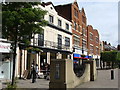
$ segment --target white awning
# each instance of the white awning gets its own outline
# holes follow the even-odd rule
[[[0,53],[10,53],[10,48],[11,44],[10,43],[6,43],[0,42]]]

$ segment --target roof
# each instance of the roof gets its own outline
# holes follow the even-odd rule
[[[47,3],[43,2],[42,3],[41,5],[44,6],[44,7],[52,4],[54,6],[52,2],[45,2]]]

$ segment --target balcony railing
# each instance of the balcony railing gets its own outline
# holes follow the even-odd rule
[[[55,42],[46,40],[42,41],[41,40],[39,41],[37,37],[36,39],[35,37],[34,42],[30,42],[32,43],[32,45],[38,46],[42,46],[47,48],[56,49],[63,50],[70,51],[70,46],[66,46],[65,44],[60,45],[59,43],[59,46],[57,42]]]
[[[44,40],[44,47],[52,48],[53,49],[57,49],[70,51],[70,46],[67,46],[63,44],[61,45],[56,42],[55,42]]]

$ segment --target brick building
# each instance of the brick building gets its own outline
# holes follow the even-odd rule
[[[106,41],[102,41],[101,44],[102,47],[101,48],[102,51],[100,52],[104,51],[108,51],[117,50],[117,48],[116,48]]]
[[[100,47],[99,34],[97,30],[96,29],[92,29],[94,28],[90,25],[88,25],[87,28],[87,36],[88,36],[87,40],[88,54],[89,55],[94,57],[92,58],[99,58],[100,56]]]
[[[84,9],[83,7],[82,10],[80,10],[78,5],[76,1],[73,2],[73,3],[62,5],[55,6],[55,8],[59,15],[60,15],[68,20],[72,22],[72,29],[73,37],[72,35],[73,45],[73,49],[74,49],[73,53],[73,57],[74,59],[78,58],[77,59],[81,58],[82,53],[83,54],[87,56],[87,26],[86,28],[87,24],[87,20]]]
[[[100,43],[98,30],[94,29],[93,29],[92,25],[88,25],[87,28],[87,44],[88,52],[88,56],[92,56],[95,60],[96,58],[97,66],[100,67]]]

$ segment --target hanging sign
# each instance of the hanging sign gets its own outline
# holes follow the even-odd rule
[[[10,53],[10,48],[11,44],[10,43],[6,43],[0,42],[0,53]]]

